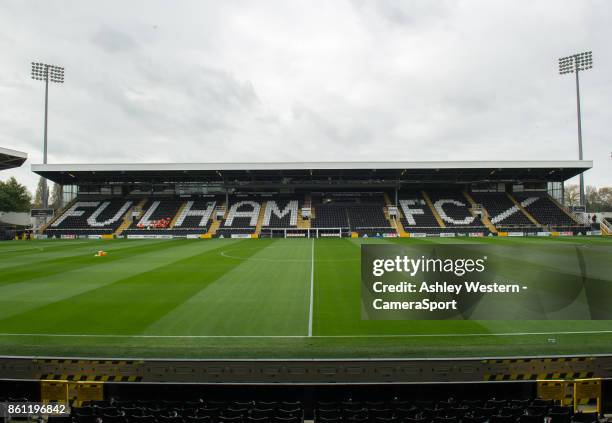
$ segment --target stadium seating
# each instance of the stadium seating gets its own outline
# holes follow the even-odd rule
[[[516,204],[510,199],[506,193],[471,193],[472,196],[476,202],[484,207],[488,214],[492,224],[499,227],[511,227],[515,226],[522,227],[536,227],[524,214]],[[532,197],[524,200],[526,206],[534,201]]]
[[[293,228],[297,227],[299,205],[299,201],[295,199],[283,199],[274,198],[270,199],[266,199],[266,204],[263,221],[263,227],[268,228]]]
[[[180,230],[193,230],[202,233],[206,233],[212,224],[213,215],[217,202],[213,199],[207,199],[203,200],[188,200],[176,218],[173,232]]]
[[[84,403],[79,407],[73,407],[73,417],[64,421],[79,423],[127,423],[131,422],[154,423],[303,423],[305,419],[320,423],[539,423],[547,421],[551,423],[597,423],[599,418],[596,413],[575,413],[573,407],[560,405],[551,400],[515,398],[509,399],[457,399],[451,398],[439,400],[431,397],[424,399],[398,396],[386,397],[372,395],[368,398],[332,397],[316,400],[309,406],[298,400],[243,399],[235,400],[217,399],[213,400],[197,399],[174,400],[170,399],[158,400],[139,399],[131,400],[112,399],[105,401],[92,401]]]
[[[402,192],[399,197],[399,205],[402,216],[401,221],[405,229],[409,232],[416,228],[427,229],[434,229],[437,231],[440,227],[434,215],[420,192]]]
[[[213,233],[218,237],[244,236],[260,233],[266,236],[284,236],[291,233],[283,230],[298,229],[300,206],[304,204],[304,194],[284,195],[241,195],[228,198],[228,205],[221,197],[193,198],[157,198],[115,199],[80,198],[50,225],[45,232],[50,236],[111,234],[117,231],[127,215],[138,203],[145,202],[140,216],[122,232],[126,235],[181,235]],[[516,194],[512,197],[505,193],[470,193],[473,201],[458,190],[428,189],[426,194],[420,191],[399,191],[399,207],[404,231],[414,234],[488,234],[494,229],[487,221],[488,228],[471,210],[474,203],[482,205],[496,229],[505,232],[518,231],[532,233],[541,230],[540,226],[557,231],[586,231],[588,226],[577,223],[546,194],[541,192]],[[397,230],[385,215],[385,201],[382,192],[343,192],[335,193],[313,193],[312,208],[314,216],[307,225],[322,234],[321,229],[328,229],[348,236],[351,231],[370,236]],[[210,229],[220,209],[225,211],[225,216]],[[306,229],[301,225],[301,236],[307,236]],[[527,211],[528,217],[521,208]],[[540,224],[534,222],[531,216]]]
[[[389,230],[391,229],[389,221],[386,218],[384,212],[384,203],[380,203],[376,204],[365,204],[353,205],[347,208],[348,218],[351,229],[359,232],[361,231],[376,230],[380,229]]]
[[[245,236],[255,234],[257,223],[261,209],[261,204],[259,198],[255,197],[237,197],[230,199],[227,208],[227,212],[224,220],[216,232],[216,237]]]
[[[238,400],[234,401],[193,399],[195,400],[145,400],[123,401],[119,400],[101,401],[91,401],[73,409],[74,417],[73,421],[79,423],[94,423],[100,421],[104,423],[126,423],[130,422],[145,423],[302,423],[304,419],[304,406],[300,401]]]
[[[312,222],[312,228],[339,228],[356,232],[360,234],[373,234],[387,232],[395,232],[395,230],[385,216],[384,210],[385,206],[384,198],[382,194],[374,193],[367,193],[362,196],[355,192],[353,196],[343,192],[343,196],[334,198],[325,202],[323,201],[313,204],[315,212],[315,217]]]
[[[312,221],[312,228],[343,228],[348,229],[350,226],[347,212],[344,204],[333,203],[325,204],[322,203],[318,204],[312,204],[315,210],[316,216]]]
[[[471,206],[461,191],[454,191],[430,189],[427,193],[437,214],[439,215],[442,222],[446,227],[441,227],[437,219],[422,193],[414,191],[400,192],[399,197],[399,204],[402,215],[401,221],[407,233],[421,233],[433,235],[446,233],[459,234],[467,234],[472,233],[489,234],[488,230],[478,217],[472,215],[470,211]]]
[[[150,198],[143,208],[143,215],[124,232],[126,235],[145,234],[151,234],[149,231],[153,229],[160,230],[169,230],[170,222],[177,213],[183,202],[183,200]]]
[[[462,192],[458,191],[434,190],[436,191],[428,191],[431,200],[436,211],[447,227],[484,227],[479,218],[469,213],[470,205]]]
[[[540,223],[553,229],[560,229],[581,226],[564,211],[545,193],[521,193],[519,194],[514,194],[514,197],[523,204],[524,208]],[[530,198],[533,199],[530,203],[524,205],[525,201]]]
[[[83,235],[106,234],[114,232],[121,223],[124,216],[133,205],[133,201],[122,199],[100,200],[89,200],[77,199],[72,206],[67,209],[54,221],[49,225],[46,231],[47,235],[51,236],[69,234]]]

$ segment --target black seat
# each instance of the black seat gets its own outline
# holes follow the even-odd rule
[[[315,410],[315,417],[318,419],[334,420],[343,418],[342,417],[342,412],[341,414],[339,410]]]
[[[275,414],[275,410],[271,408],[253,408],[250,413],[250,416],[254,418],[270,418]]]
[[[198,416],[186,415],[188,416],[184,416],[185,423],[211,423],[212,421],[210,417],[208,416]]]
[[[519,422],[522,423],[542,423],[544,420],[544,415],[530,414],[526,415],[521,415],[519,418]]]
[[[461,419],[468,413],[469,409],[468,407],[452,407],[445,410],[447,418],[448,417],[455,417],[459,419]]]
[[[474,410],[474,416],[477,417],[490,417],[496,414],[497,414],[497,409],[494,407],[476,407]]]
[[[370,421],[369,417],[366,413],[360,412],[360,413],[346,417],[346,421],[350,423],[365,423]]]
[[[140,407],[123,407],[122,410],[126,417],[139,416],[145,415],[144,414],[145,409]]]
[[[550,412],[553,413],[563,414],[564,413],[571,415],[572,415],[574,410],[572,406],[570,406],[554,405],[550,407]]]
[[[503,407],[500,412],[499,415],[506,416],[511,416],[518,417],[523,414],[524,414],[524,410],[522,408],[514,407]]]
[[[528,407],[527,408],[527,414],[534,415],[544,415],[548,413],[549,406],[540,406],[532,405]]]
[[[572,422],[581,423],[593,423],[598,421],[598,418],[597,413],[575,413],[571,419]]]
[[[274,416],[272,419],[272,423],[301,423],[301,419],[297,417],[288,417]]]
[[[123,415],[117,414],[104,414],[101,416],[103,423],[125,423],[126,421],[125,417]]]
[[[491,407],[499,409],[506,407],[508,401],[504,400],[491,399],[487,401],[486,405],[487,407]]]
[[[419,411],[418,408],[414,407],[406,407],[408,408],[400,407],[402,408],[397,408],[395,411],[395,416],[396,414],[399,418],[403,419],[408,417],[413,418],[417,415]]]
[[[393,411],[389,409],[385,408],[371,408],[369,412],[371,418],[374,419],[378,417],[385,418],[389,418],[393,417]]]
[[[430,409],[434,408],[434,402],[429,400],[417,400],[412,404],[416,407],[420,409],[424,409],[426,408]]]
[[[490,417],[490,422],[493,423],[516,423],[517,419],[517,417],[516,416],[506,415],[494,415]]]
[[[220,413],[220,409],[218,408],[200,408],[198,411],[198,416],[204,417],[208,417],[214,420],[218,417]]]
[[[554,413],[552,412],[547,415],[550,419],[550,423],[569,423],[571,419],[571,417],[569,413]]]
[[[474,409],[478,407],[482,407],[483,405],[483,401],[479,400],[463,400],[461,403],[461,405],[467,407],[471,409]]]

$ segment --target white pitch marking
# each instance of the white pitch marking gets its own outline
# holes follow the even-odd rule
[[[311,260],[311,267],[310,288],[309,311],[309,315],[308,336],[312,338],[313,318],[314,294],[314,238],[312,239]]]
[[[99,338],[132,338],[137,339],[141,338],[162,339],[196,339],[219,338],[307,338],[413,338],[440,337],[461,337],[516,336],[560,335],[602,334],[611,334],[612,330],[603,330],[601,331],[572,331],[550,332],[519,332],[497,333],[462,333],[440,334],[423,334],[371,335],[314,335],[310,336],[302,335],[153,335],[103,334],[47,334],[25,333],[0,333],[0,337],[4,336],[8,337],[12,336],[17,337],[66,337]]]

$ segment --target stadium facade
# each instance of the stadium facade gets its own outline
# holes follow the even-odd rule
[[[258,237],[463,236],[587,234],[593,230],[582,219],[563,206],[563,182],[592,168],[592,161],[441,161],[437,162],[319,162],[285,163],[99,164],[59,164],[33,165],[32,170],[42,176],[64,186],[65,208],[42,229],[47,236],[64,237],[204,237]]]

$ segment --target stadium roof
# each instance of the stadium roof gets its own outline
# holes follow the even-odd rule
[[[27,159],[27,154],[22,152],[0,147],[0,171],[21,166]]]
[[[349,182],[353,181],[389,183],[432,182],[452,182],[461,183],[485,181],[564,181],[585,171],[592,167],[592,161],[434,161],[412,162],[321,162],[245,163],[189,163],[127,164],[33,164],[31,168],[34,172],[60,184],[76,184],[122,182],[171,182],[248,183],[259,182],[264,183],[323,182]]]

